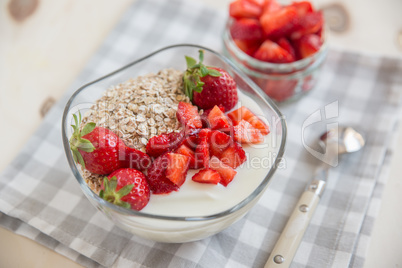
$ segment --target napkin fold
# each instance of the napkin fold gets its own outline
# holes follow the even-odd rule
[[[61,117],[66,102],[73,92],[82,85],[164,46],[180,43],[196,43],[221,52],[221,37],[227,15],[194,2],[182,0],[138,0],[129,9],[92,58],[62,99],[53,108],[19,154],[0,176],[0,225],[37,242],[87,267],[263,267],[289,216],[319,162],[306,150],[327,127],[339,124],[356,126],[365,133],[367,142],[362,151],[342,157],[340,164],[331,171],[326,191],[317,209],[291,267],[362,267],[381,196],[382,188],[386,183],[399,111],[402,80],[398,74],[402,73],[402,60],[334,50],[330,50],[317,85],[313,91],[298,101],[280,107],[288,123],[288,137],[283,166],[277,171],[270,186],[258,203],[244,218],[221,233],[200,241],[182,244],[170,244],[158,243],[137,237],[119,229],[92,206],[82,193],[67,164],[61,140]]]

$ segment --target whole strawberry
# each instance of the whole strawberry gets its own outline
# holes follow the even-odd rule
[[[128,168],[124,168],[115,171],[107,177],[104,178],[103,183],[102,189],[100,192],[99,196],[105,200],[116,205],[135,210],[139,211],[147,205],[149,201],[150,197],[150,192],[148,184],[145,175],[141,172],[135,169]]]
[[[109,174],[118,169],[126,167],[130,167],[142,170],[148,168],[151,163],[150,157],[146,154],[136,149],[127,147],[124,143],[118,136],[108,129],[101,127],[96,127],[96,124],[92,122],[85,125],[82,130],[80,130],[81,118],[81,114],[79,114],[79,118],[74,114],[75,125],[72,125],[74,132],[70,140],[70,146],[75,162],[80,163],[84,168],[93,173],[102,175]]]
[[[186,56],[187,68],[183,77],[185,93],[195,105],[202,109],[208,109],[221,105],[228,111],[234,107],[238,101],[237,87],[233,78],[224,70],[219,68],[206,66],[203,63],[203,50],[199,50],[199,64],[193,58]]]

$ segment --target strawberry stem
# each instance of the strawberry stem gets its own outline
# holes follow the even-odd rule
[[[134,186],[134,184],[129,184],[121,188],[120,190],[116,191],[117,184],[117,180],[116,176],[113,176],[109,181],[107,177],[104,177],[103,184],[104,188],[105,189],[100,191],[99,196],[103,199],[109,202],[122,207],[130,209],[131,205],[128,203],[121,200],[121,198],[125,196],[130,193]]]
[[[184,88],[185,93],[192,101],[193,97],[193,92],[195,91],[200,93],[203,90],[204,82],[201,81],[201,78],[208,75],[212,76],[217,77],[221,76],[220,72],[214,69],[211,69],[203,64],[204,56],[204,51],[199,49],[199,64],[193,57],[185,56],[186,61],[187,65],[187,68],[183,76]]]
[[[81,114],[82,113],[78,112],[79,116],[77,118],[77,114],[73,114],[74,122],[75,120],[75,125],[71,125],[74,131],[69,141],[71,150],[73,155],[73,158],[75,162],[81,164],[85,169],[85,163],[83,158],[80,152],[78,151],[81,150],[87,152],[91,152],[95,150],[95,148],[92,143],[88,140],[87,139],[83,139],[82,136],[84,136],[89,133],[93,131],[93,130],[96,126],[96,124],[92,122],[91,123],[87,123],[81,131],[80,130],[80,126],[82,122]]]

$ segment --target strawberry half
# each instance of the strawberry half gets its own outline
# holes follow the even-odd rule
[[[268,62],[277,63],[287,63],[291,62],[295,60],[293,56],[291,54],[276,43],[268,39],[261,44],[261,45],[257,51],[255,52],[254,57],[259,60]]]
[[[263,32],[260,23],[258,19],[244,18],[242,18],[234,21],[230,28],[230,32],[233,39],[252,41],[260,40],[263,36]]]
[[[168,158],[167,153],[156,158],[152,163],[151,167],[147,171],[147,179],[149,187],[153,194],[166,194],[175,191],[179,190],[179,187],[166,177],[166,170],[169,162]]]
[[[238,18],[257,18],[261,15],[262,11],[262,7],[254,2],[253,1],[243,0],[236,0],[238,1],[233,1],[229,6],[229,13],[231,17]]]
[[[201,183],[217,184],[221,181],[221,177],[220,175],[217,171],[210,169],[202,169],[192,177],[192,180],[196,182]]]
[[[291,6],[287,6],[273,12],[265,13],[260,17],[260,22],[264,32],[269,38],[278,38],[283,37],[289,34],[293,29],[298,20],[298,14],[296,8]]]
[[[298,2],[294,2],[291,4],[289,5],[295,7],[297,12],[300,17],[306,15],[306,14],[314,11],[313,7],[311,3],[312,2],[306,1],[302,1]]]
[[[295,61],[296,59],[296,55],[294,47],[291,44],[287,39],[283,37],[284,38],[280,38],[277,42],[278,45],[285,50],[292,56]]]
[[[100,192],[99,196],[105,200],[116,205],[131,209],[138,211],[142,209],[148,204],[150,197],[150,192],[146,178],[144,174],[137,170],[128,168],[122,168],[124,169],[119,169],[110,174],[108,177],[104,177],[102,188]]]
[[[214,155],[210,160],[210,168],[218,172],[221,178],[220,183],[226,187],[233,179],[237,173],[233,168],[225,164],[216,157]]]
[[[220,157],[223,151],[229,146],[233,143],[233,142],[232,138],[228,135],[222,132],[215,130],[211,133],[210,137],[210,141],[209,145],[210,153],[213,157],[214,156]]]
[[[146,151],[148,155],[153,157],[157,157],[165,153],[173,151],[181,145],[185,137],[185,133],[186,132],[182,131],[180,132],[176,132],[164,133],[153,137],[149,139],[147,144],[146,147]]]
[[[240,107],[240,108],[229,113],[227,115],[232,121],[234,125],[238,125],[242,119],[243,120],[244,120],[251,124],[254,128],[260,130],[261,134],[265,135],[269,134],[270,130],[269,131],[269,126],[266,124],[247,108],[244,106]]]
[[[183,143],[175,152],[175,153],[184,155],[188,157],[189,157],[189,168],[192,169],[198,169],[198,167],[195,156],[195,152],[190,148],[184,144]]]
[[[234,126],[234,140],[241,143],[248,143],[257,144],[263,142],[264,139],[263,136],[259,130],[254,128],[250,123],[244,120],[241,120],[238,125]]]
[[[178,107],[176,114],[178,121],[188,128],[195,128],[197,129],[202,127],[202,122],[200,117],[198,111],[197,107],[185,102],[179,102]]]
[[[168,162],[166,170],[166,178],[167,178],[177,186],[179,187],[184,183],[188,169],[189,169],[190,158],[184,155],[180,154],[172,153],[168,153],[167,156]]]
[[[219,107],[215,105],[211,111],[209,113],[207,119],[208,119],[209,127],[213,130],[225,130],[225,131],[229,129],[231,125],[230,121],[229,123],[229,118],[225,115]]]
[[[237,87],[233,78],[223,69],[212,67],[208,67],[203,64],[204,53],[202,49],[199,52],[199,64],[193,58],[186,56],[187,68],[183,77],[185,93],[195,105],[202,109],[209,109],[220,104],[227,110],[232,109],[236,104],[238,100]]]
[[[262,41],[261,40],[253,41],[243,40],[237,39],[233,39],[233,40],[237,47],[245,53],[250,56],[253,56],[261,44]]]
[[[125,149],[125,159],[123,162],[124,167],[129,168],[131,168],[139,170],[145,170],[149,168],[152,162],[151,158],[145,153],[137,149],[126,146]]]
[[[296,46],[301,57],[304,58],[308,57],[316,53],[320,49],[321,45],[321,38],[317,35],[313,34],[309,34],[302,37],[296,42]]]
[[[224,151],[221,156],[220,159],[223,163],[235,169],[247,160],[247,156],[246,156],[245,152],[241,146],[241,145],[235,142]]]
[[[209,131],[200,132],[200,138],[199,136],[200,141],[195,151],[196,165],[200,167],[200,165],[206,168],[209,166],[209,160],[210,156],[209,147],[209,138],[208,134],[210,133],[210,129],[204,129],[202,130],[207,130]]]
[[[291,39],[299,39],[305,35],[318,33],[319,31],[322,27],[324,23],[324,19],[322,13],[320,12],[312,12],[304,15],[300,17],[298,21],[290,35]]]

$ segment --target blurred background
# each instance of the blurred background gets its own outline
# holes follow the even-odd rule
[[[0,0],[0,112],[2,116],[0,147],[2,152],[0,156],[0,172],[15,157],[19,150],[37,127],[47,112],[68,88],[107,35],[113,28],[123,13],[136,0],[122,0],[116,1],[100,0]],[[315,7],[323,10],[330,32],[330,47],[388,56],[402,57],[402,0],[356,0],[352,1],[342,0],[311,0]],[[228,0],[186,0],[202,2],[214,8],[219,9],[227,16]],[[45,254],[43,250],[38,250],[38,254]]]

